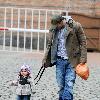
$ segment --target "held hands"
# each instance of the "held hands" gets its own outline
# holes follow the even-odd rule
[[[18,82],[16,81],[10,81],[8,82],[9,86],[17,86],[18,84]]]

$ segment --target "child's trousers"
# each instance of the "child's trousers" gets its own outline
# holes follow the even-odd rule
[[[31,95],[17,95],[17,100],[30,100]]]

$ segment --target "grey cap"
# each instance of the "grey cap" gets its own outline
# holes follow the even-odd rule
[[[51,24],[53,28],[54,26],[54,29],[57,25],[59,23],[63,20],[65,20],[63,19],[65,18],[60,15],[54,15],[51,19]]]

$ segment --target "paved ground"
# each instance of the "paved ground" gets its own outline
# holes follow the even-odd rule
[[[16,95],[15,94],[15,88],[17,87],[13,87],[9,86],[9,82],[10,80],[14,80],[17,74],[19,67],[20,66],[25,63],[31,66],[32,68],[32,73],[34,77],[37,73],[40,67],[41,67],[41,63],[42,55],[38,54],[38,55],[36,54],[14,53],[0,52],[0,100],[15,100]],[[100,100],[100,59],[100,53],[88,53],[88,65],[90,69],[90,76],[88,80],[86,81],[82,80],[81,78],[77,77],[76,82],[74,88],[74,100]],[[55,67],[51,67],[53,68],[48,68],[44,73],[43,77],[42,78],[38,85],[36,87],[36,94],[32,96],[32,100],[58,100],[58,95],[57,93],[58,89],[55,77]]]

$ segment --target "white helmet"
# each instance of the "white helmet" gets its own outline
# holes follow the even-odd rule
[[[32,73],[31,72],[30,66],[26,65],[22,65],[20,69],[20,71],[24,69],[28,71],[28,73]]]

